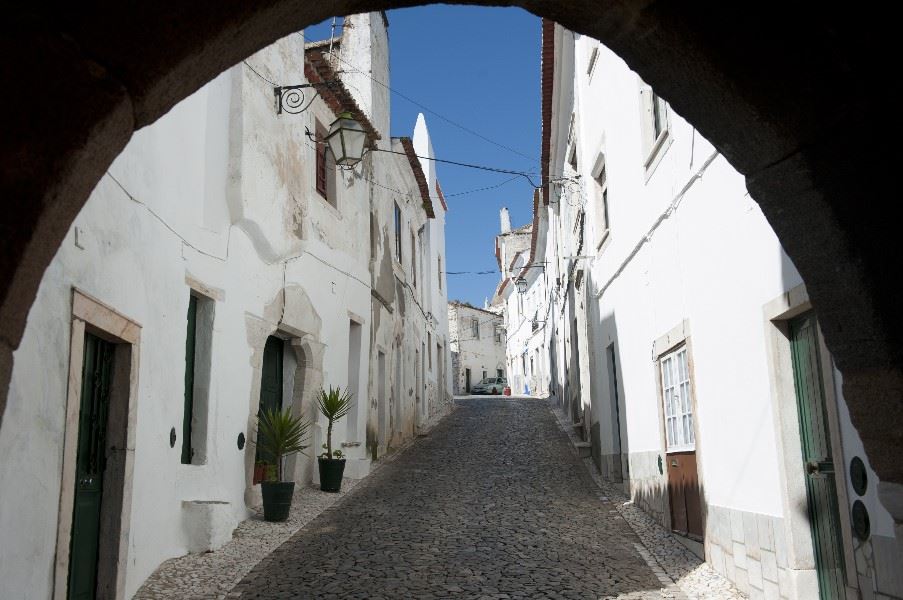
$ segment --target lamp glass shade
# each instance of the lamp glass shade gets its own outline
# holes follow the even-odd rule
[[[518,277],[515,281],[516,289],[517,287],[518,292],[522,294],[526,292],[527,288],[527,283],[526,279],[522,277]]]
[[[354,120],[350,112],[342,112],[330,126],[329,131],[325,139],[333,155],[336,164],[347,166],[353,166],[362,159],[367,134],[361,124]]]

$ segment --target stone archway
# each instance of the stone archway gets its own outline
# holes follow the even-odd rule
[[[885,210],[899,194],[894,175],[901,152],[898,140],[903,124],[894,117],[892,100],[898,97],[894,21],[877,11],[740,2],[687,5],[650,0],[500,0],[468,3],[518,6],[603,41],[669,101],[672,107],[700,130],[747,179],[748,186],[806,282],[830,348],[844,376],[845,398],[874,467],[885,482],[903,483],[903,463],[895,459],[903,442],[903,316],[899,281],[903,259],[896,243],[896,223]],[[329,3],[277,0],[257,3],[159,0],[118,5],[36,6],[7,15],[0,47],[11,58],[0,70],[3,85],[0,146],[0,196],[5,204],[0,227],[0,410],[2,416],[13,359],[43,272],[94,185],[136,130],[151,123],[221,71],[286,34],[331,16],[421,4],[410,0],[339,0]]]

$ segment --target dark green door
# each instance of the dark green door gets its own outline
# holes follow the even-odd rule
[[[835,476],[821,367],[816,321],[813,314],[809,313],[790,322],[790,333],[793,367],[799,417],[802,452],[805,470],[808,510],[815,557],[815,562],[821,598],[827,600],[845,598],[845,575]]]
[[[114,345],[86,332],[85,339],[76,463],[76,473],[68,583],[68,599],[91,599],[95,597],[104,470],[106,461],[106,445],[107,424]]]
[[[193,393],[194,387],[197,310],[198,300],[195,295],[190,296],[187,318],[186,347],[184,384],[184,402],[183,415],[181,464],[191,464],[194,453],[192,446]]]
[[[284,341],[271,335],[266,341],[263,358],[259,410],[272,409],[281,410],[283,397],[283,369]],[[265,462],[269,464],[275,464],[273,457],[261,452],[258,447],[256,462]]]

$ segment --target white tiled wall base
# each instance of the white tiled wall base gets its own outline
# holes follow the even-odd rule
[[[794,582],[802,573],[798,571],[791,571],[788,566],[787,550],[783,518],[740,511],[724,507],[709,505],[706,523],[706,558],[714,569],[735,583],[739,589],[753,598],[764,598],[770,600],[795,598]]]

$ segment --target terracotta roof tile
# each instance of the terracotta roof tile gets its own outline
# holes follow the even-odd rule
[[[436,191],[441,204],[445,212],[448,212],[448,207],[438,179],[436,181]]]
[[[349,91],[342,83],[340,77],[329,63],[321,47],[316,47],[305,50],[305,75],[308,81],[316,84],[334,82],[328,85],[317,86],[318,93],[334,114],[338,115],[343,112],[350,112],[353,118],[361,124],[366,132],[369,145],[373,146],[377,140],[382,139],[380,134],[372,124],[364,112],[358,105]]]
[[[554,80],[554,62],[555,50],[554,41],[555,23],[550,20],[543,18],[542,23],[541,77],[541,106],[542,128],[541,169],[541,178],[543,193],[543,201],[544,205],[549,205],[549,187],[548,183],[549,171],[552,106],[552,100]]]
[[[411,138],[406,137],[399,138],[412,169],[419,188],[425,212],[429,218],[435,218],[435,214],[426,179],[419,160],[415,154]]]

